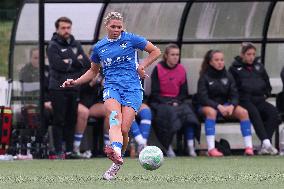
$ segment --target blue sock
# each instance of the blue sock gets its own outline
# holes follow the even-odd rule
[[[192,127],[187,127],[186,130],[186,140],[193,140],[194,138],[194,128]]]
[[[241,132],[243,137],[250,136],[251,136],[251,124],[250,120],[242,120],[244,121],[240,121]]]
[[[140,122],[139,127],[141,134],[142,134],[143,138],[147,140],[150,134],[151,125],[152,115],[151,110],[147,108],[142,110],[138,113],[138,117],[139,116],[141,121]]]
[[[114,148],[116,147],[122,149],[122,145],[123,147],[122,143],[118,142],[112,142],[111,146]]]
[[[212,119],[207,119],[206,117],[205,124],[205,132],[206,136],[210,136],[214,135],[215,137],[215,127],[216,121]]]
[[[78,151],[79,148],[83,137],[83,134],[78,133],[74,135],[74,143],[73,141],[74,150]]]
[[[140,131],[139,127],[136,121],[134,120],[132,123],[130,130],[132,136],[135,137],[143,133],[140,132]]]

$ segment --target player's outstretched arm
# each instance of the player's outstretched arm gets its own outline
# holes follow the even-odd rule
[[[139,75],[141,78],[145,78],[145,68],[146,68],[152,64],[161,54],[161,52],[159,48],[155,46],[150,42],[148,41],[144,50],[150,54],[145,58],[141,64],[139,64],[138,71]]]
[[[84,74],[79,78],[75,80],[71,79],[67,79],[62,85],[63,88],[67,87],[71,87],[83,84],[88,82],[98,74],[100,69],[100,65],[98,64],[91,63],[91,68]]]

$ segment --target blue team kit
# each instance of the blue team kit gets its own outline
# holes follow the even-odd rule
[[[101,64],[105,76],[104,91],[104,100],[111,98],[115,99],[124,106],[128,106],[133,108],[137,112],[142,103],[143,95],[143,90],[139,76],[137,71],[138,65],[137,49],[144,50],[148,41],[143,37],[130,33],[126,32],[122,32],[119,38],[114,40],[105,37],[94,45],[92,52],[91,57],[92,62],[96,64]]]

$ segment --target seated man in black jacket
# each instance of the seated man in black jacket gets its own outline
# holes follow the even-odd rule
[[[19,80],[22,82],[39,82],[39,49],[37,48],[33,48],[31,49],[30,50],[30,62],[26,64],[25,64],[23,68],[21,68],[19,75]]]
[[[75,40],[71,32],[72,21],[69,18],[61,17],[55,23],[56,30],[47,48],[47,55],[49,60],[50,66],[49,93],[53,110],[53,132],[54,144],[56,155],[56,159],[65,159],[65,154],[62,150],[62,141],[65,141],[66,145],[66,152],[67,158],[72,157],[73,145],[73,138],[77,115],[79,87],[65,88],[60,87],[67,79],[74,79],[80,77],[85,67],[89,67],[90,63],[89,58],[85,54],[79,42]]]
[[[202,114],[206,116],[205,123],[205,131],[208,148],[208,155],[214,157],[219,157],[224,155],[215,148],[215,128],[216,120],[217,116],[229,117],[233,117],[239,119],[240,121],[241,130],[245,145],[245,155],[254,155],[252,146],[251,127],[251,123],[248,116],[248,113],[245,109],[238,105],[238,94],[233,77],[226,71],[224,63],[224,56],[222,52],[218,50],[209,50],[206,54],[203,61],[202,66],[200,73],[200,77],[198,83],[198,91],[197,95],[200,108]]]
[[[240,98],[240,105],[247,109],[248,113],[258,137],[261,140],[262,144],[261,150],[258,152],[261,154],[268,154],[275,155],[278,153],[277,149],[272,146],[271,141],[274,131],[279,127],[280,121],[276,107],[266,101],[266,98],[270,96],[272,88],[270,84],[269,77],[262,63],[261,62],[260,58],[256,58],[256,47],[251,43],[243,43],[241,49],[240,56],[236,57],[229,70],[235,79],[239,94]]]
[[[196,156],[194,146],[194,129],[199,131],[200,124],[195,114],[191,108],[189,103],[185,102],[188,96],[188,89],[187,85],[186,72],[183,66],[179,63],[179,59],[180,51],[178,46],[174,44],[170,44],[166,47],[163,59],[154,69],[151,76],[151,88],[150,105],[155,114],[154,119],[155,122],[154,127],[157,136],[162,145],[168,150],[167,155],[170,157],[174,157],[175,155],[170,145],[172,141],[174,134],[184,126],[186,129],[186,137],[190,156]],[[195,132],[198,136],[197,132]],[[199,135],[197,138],[199,139]]]

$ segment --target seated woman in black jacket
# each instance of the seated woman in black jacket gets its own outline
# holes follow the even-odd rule
[[[187,83],[186,72],[183,66],[179,62],[180,51],[179,47],[175,44],[169,44],[166,48],[163,57],[163,61],[159,62],[152,72],[151,79],[151,88],[150,105],[152,109],[155,114],[154,119],[155,124],[152,126],[155,130],[157,137],[163,146],[167,150],[167,157],[174,157],[175,155],[171,147],[172,140],[175,133],[183,127],[187,128],[186,129],[186,138],[189,150],[189,156],[196,156],[194,148],[194,134],[198,135],[200,126],[199,122],[189,103],[187,103],[188,95],[188,90]],[[200,138],[197,136],[198,140]]]
[[[224,56],[222,52],[218,50],[209,50],[206,54],[203,61],[202,66],[200,73],[200,77],[198,83],[198,94],[197,96],[199,104],[201,107],[201,111],[205,117],[205,131],[208,148],[208,155],[214,157],[219,157],[224,155],[215,148],[215,128],[216,120],[217,116],[229,117],[233,117],[239,119],[240,121],[241,130],[245,145],[245,155],[254,155],[252,146],[251,127],[251,123],[248,116],[248,112],[243,108],[239,105],[238,94],[233,77],[226,71],[224,63]]]
[[[274,132],[278,127],[280,123],[277,109],[270,103],[266,102],[266,98],[270,95],[272,89],[270,84],[269,77],[262,63],[261,62],[260,58],[256,58],[256,47],[251,43],[243,43],[241,49],[240,56],[237,56],[229,69],[235,80],[238,90],[240,98],[240,105],[247,109],[248,113],[258,137],[261,140],[262,144],[259,154],[269,154],[274,155],[278,153],[277,149],[272,146],[271,141]]]

